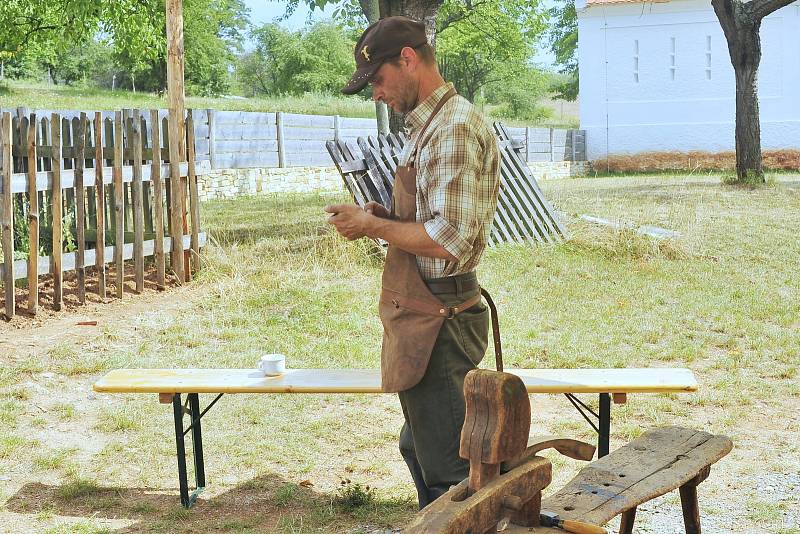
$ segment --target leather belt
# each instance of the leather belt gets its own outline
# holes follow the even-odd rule
[[[425,283],[431,292],[435,294],[455,294],[459,293],[459,287],[461,293],[477,290],[479,287],[477,277],[474,272],[441,278],[425,280]]]

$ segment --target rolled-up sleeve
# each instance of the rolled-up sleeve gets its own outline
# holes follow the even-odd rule
[[[460,122],[452,128],[444,129],[434,134],[429,145],[430,149],[425,160],[419,163],[431,172],[426,173],[428,182],[422,189],[425,193],[422,200],[427,203],[432,217],[423,222],[426,231],[431,238],[459,260],[470,254],[480,230],[480,215],[477,211],[479,204],[479,181],[481,177],[483,149],[474,128]]]

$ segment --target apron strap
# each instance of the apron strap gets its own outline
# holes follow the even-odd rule
[[[488,291],[481,287],[481,293],[486,300],[491,312],[491,316],[492,328],[496,362],[496,370],[499,372],[503,372],[503,366],[502,351],[498,315],[496,306]]]
[[[416,141],[415,145],[410,154],[408,159],[407,166],[414,166],[416,156],[421,147],[420,144],[430,124],[435,117],[447,101],[458,94],[455,89],[451,88],[440,100],[421,129]]]

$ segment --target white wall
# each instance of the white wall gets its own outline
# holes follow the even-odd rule
[[[626,154],[648,151],[734,150],[735,80],[724,35],[709,0],[672,0],[666,3],[630,3],[586,6],[586,0],[577,0],[579,33],[580,97],[581,128],[586,130],[588,160],[598,159],[610,154]],[[800,148],[800,5],[800,0],[772,14],[762,22],[762,58],[759,73],[759,99],[761,115],[762,142],[763,148]],[[634,75],[635,41],[639,46],[638,83]],[[675,43],[675,78],[671,73],[672,38]],[[711,41],[710,80],[707,71],[707,45]]]

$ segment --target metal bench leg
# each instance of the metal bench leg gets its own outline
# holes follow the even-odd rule
[[[188,489],[187,471],[185,453],[185,446],[183,426],[183,407],[181,401],[181,395],[176,393],[173,397],[173,406],[175,429],[177,454],[181,505],[188,509],[191,505]]]
[[[192,420],[192,440],[193,444],[194,460],[196,483],[197,490],[202,490],[205,486],[205,480],[204,463],[202,439],[201,422],[201,415],[199,403],[199,397],[197,393],[190,393],[188,397]]]
[[[611,410],[611,395],[608,393],[600,393],[599,400],[599,420],[598,443],[598,459],[608,454],[609,454]]]

